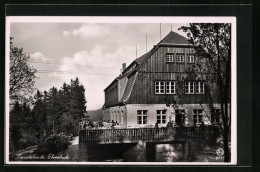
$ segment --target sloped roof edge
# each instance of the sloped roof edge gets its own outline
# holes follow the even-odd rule
[[[132,84],[131,83],[127,83],[127,84],[131,84],[131,87],[129,92],[127,96],[126,97],[125,99],[123,94],[123,96],[120,101],[120,102],[127,103],[127,102],[129,99],[132,92],[133,88],[135,84],[136,79],[138,74],[138,72],[136,72],[134,77],[134,81],[133,79]],[[128,82],[131,82],[129,79]],[[124,89],[124,93],[125,95],[125,91]]]

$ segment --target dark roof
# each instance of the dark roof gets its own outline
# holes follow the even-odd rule
[[[118,77],[117,77],[103,90],[105,91],[113,84],[118,81]]]
[[[105,91],[113,84],[120,79],[126,76],[128,76],[134,71],[129,71],[129,72],[122,74],[115,78],[104,90]]]
[[[149,55],[150,51],[148,52],[135,60],[135,62],[139,64]]]
[[[173,32],[172,31],[158,44],[161,45],[171,45],[169,44],[174,45],[186,45],[190,44],[188,39],[187,38],[183,36],[178,34],[179,33]]]
[[[125,88],[124,93],[120,101],[122,102],[126,102],[128,99],[132,91],[135,81],[137,74],[137,73],[134,75],[130,76],[128,80]]]

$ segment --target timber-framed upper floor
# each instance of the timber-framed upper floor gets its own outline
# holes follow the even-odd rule
[[[208,83],[204,77],[194,76],[192,73],[196,60],[200,60],[195,55],[195,47],[189,43],[188,39],[174,32],[171,32],[148,52],[132,62],[108,87],[104,90],[105,94],[105,102],[104,107],[107,108],[112,106],[128,104],[166,104],[172,101],[173,97],[177,97],[182,100],[182,102],[187,104],[192,103],[201,103],[206,102],[205,91],[205,83]]]

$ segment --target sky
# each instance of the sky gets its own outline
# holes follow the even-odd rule
[[[136,59],[136,45],[138,58],[146,52],[146,33],[147,35],[147,52],[160,41],[160,23],[83,23],[51,22],[53,23],[21,22],[12,22],[10,26],[10,35],[14,37],[13,44],[17,47],[23,48],[24,52],[31,55],[30,64],[38,70],[35,86],[40,91],[48,90],[53,86],[59,89],[64,82],[69,83],[71,79],[78,77],[80,82],[85,88],[85,95],[87,102],[87,110],[94,110],[102,108],[104,101],[104,89],[119,75],[122,68],[122,63],[129,65],[132,61]],[[161,23],[161,37],[164,38],[171,30],[185,36],[183,32],[178,30],[179,27],[187,24],[165,23]]]

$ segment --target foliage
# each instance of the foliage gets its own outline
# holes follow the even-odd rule
[[[214,103],[219,103],[221,110],[221,117],[223,124],[218,123],[219,128],[221,129],[221,133],[223,136],[224,141],[225,161],[226,162],[230,161],[230,158],[228,146],[229,135],[231,124],[231,113],[230,109],[231,95],[231,23],[192,23],[188,26],[183,26],[179,29],[187,33],[191,44],[195,45],[196,57],[197,55],[196,62],[193,69],[193,73],[195,76],[209,81],[208,83],[205,83],[205,94],[207,97],[208,106],[210,110],[212,117],[216,117],[217,115],[214,109]]]
[[[37,142],[37,134],[33,124],[33,118],[29,107],[25,102],[22,106],[17,102],[16,102],[13,109],[10,112],[10,126],[9,124],[10,130],[10,135],[9,139],[10,143],[10,152],[11,152],[31,146],[36,144]]]
[[[41,142],[35,151],[35,153],[39,155],[53,153],[51,154],[56,154],[67,149],[70,144],[70,138],[63,134],[54,134],[42,139]]]
[[[30,100],[29,99],[28,95],[30,95],[34,90],[34,86],[36,77],[35,73],[38,71],[32,67],[28,62],[29,62],[30,56],[23,52],[23,48],[19,48],[14,46],[12,41],[13,39],[14,38],[10,37],[10,62],[9,75],[10,73],[9,85],[10,103],[12,104],[16,101],[22,102]]]
[[[25,148],[28,146],[35,145],[41,143],[42,139],[50,135],[55,134],[63,133],[66,135],[74,135],[74,136],[78,134],[78,121],[85,115],[86,111],[85,89],[79,82],[78,78],[74,79],[76,80],[71,80],[71,83],[69,84],[64,83],[60,90],[54,87],[53,87],[48,91],[41,92],[37,91],[34,97],[34,105],[32,109],[25,103],[22,105],[17,101],[10,112],[10,152]],[[45,144],[50,144],[51,140],[50,141]]]
[[[85,94],[85,88],[79,82],[78,78],[74,79],[76,80],[71,80],[71,82],[69,85],[65,83],[63,85],[60,90],[54,87],[50,89],[50,91],[45,93],[44,101],[46,101],[48,109],[47,121],[47,128],[52,129],[57,133],[62,132],[75,135],[77,134],[78,127],[78,123],[80,118],[84,117],[84,116],[86,112],[86,108],[85,103],[86,105]]]

